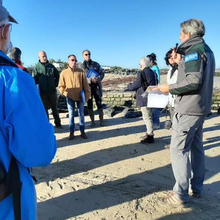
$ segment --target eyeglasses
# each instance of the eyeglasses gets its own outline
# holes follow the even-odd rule
[[[72,62],[75,62],[73,61],[77,62],[77,60],[75,59],[71,59]]]
[[[87,56],[90,56],[90,53],[86,54],[83,55]]]

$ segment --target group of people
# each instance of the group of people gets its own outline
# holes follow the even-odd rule
[[[91,126],[95,125],[92,100],[94,96],[99,112],[100,122],[103,126],[103,114],[101,97],[102,93],[101,82],[104,76],[99,64],[91,60],[91,53],[87,50],[83,51],[83,70],[76,67],[77,57],[72,54],[68,56],[68,67],[59,75],[55,67],[48,62],[46,53],[42,50],[39,54],[39,62],[35,67],[34,78],[23,69],[16,64],[16,60],[20,60],[20,57],[16,57],[12,60],[6,55],[11,48],[11,29],[12,23],[18,23],[8,12],[0,0],[0,93],[1,97],[0,126],[0,220],[23,220],[36,219],[36,198],[34,186],[30,173],[32,167],[48,165],[54,157],[57,147],[53,127],[48,121],[47,112],[49,104],[52,109],[56,127],[62,127],[58,113],[55,107],[56,99],[55,93],[57,85],[62,95],[66,96],[68,106],[70,123],[70,132],[69,139],[74,139],[74,108],[76,102],[78,108],[81,136],[86,139],[83,108],[85,102],[88,101],[89,114],[91,118]],[[178,48],[174,48],[167,52],[165,60],[171,65],[168,84],[158,85],[156,89],[169,94],[176,103],[171,105],[173,121],[171,143],[171,161],[176,182],[173,189],[161,202],[167,204],[181,204],[189,201],[189,186],[192,190],[192,195],[200,198],[205,174],[204,154],[202,137],[203,125],[206,115],[210,112],[213,88],[213,80],[215,69],[215,61],[213,53],[204,40],[205,27],[202,21],[197,19],[191,19],[181,23],[181,32],[180,39],[182,43]],[[152,70],[151,57],[147,56],[140,60],[140,71],[135,82],[129,85],[128,89],[137,91],[137,105],[140,106],[147,129],[146,135],[143,140],[144,144],[154,142],[152,115],[153,110],[146,107],[147,99],[141,96],[148,86],[158,84],[159,76]],[[39,86],[40,96],[36,88],[35,82]],[[89,73],[91,77],[87,77]]]
[[[84,59],[82,67],[81,69],[76,66],[77,60],[76,56],[72,54],[68,56],[68,68],[59,73],[55,66],[49,62],[45,51],[40,51],[38,55],[39,61],[35,66],[32,73],[34,79],[48,118],[49,119],[48,109],[51,108],[54,120],[55,127],[60,129],[64,128],[62,127],[57,106],[57,86],[62,96],[66,96],[66,100],[69,114],[69,121],[70,133],[68,139],[70,140],[74,139],[75,123],[74,124],[75,106],[76,103],[78,109],[79,125],[82,138],[87,139],[87,136],[85,132],[84,109],[85,102],[87,102],[89,115],[91,120],[90,126],[94,128],[95,124],[93,106],[93,98],[95,99],[100,121],[100,126],[104,125],[102,101],[102,86],[101,82],[104,77],[104,72],[99,64],[91,59],[91,52],[88,50],[84,50],[82,54]],[[14,46],[9,52],[9,56],[16,64],[20,68],[26,72],[29,73],[27,69],[22,65],[21,58],[21,50]],[[98,76],[90,75],[89,77],[87,73],[91,70],[96,72]]]
[[[181,28],[180,39],[181,43],[178,47],[170,49],[165,56],[165,61],[171,67],[167,75],[167,84],[155,86],[154,90],[158,90],[163,93],[169,93],[169,104],[170,114],[172,121],[172,132],[170,148],[171,156],[171,161],[174,175],[176,182],[173,188],[172,192],[168,193],[167,197],[161,199],[161,202],[167,204],[181,204],[189,201],[189,186],[191,189],[193,197],[201,197],[201,193],[205,176],[205,168],[203,144],[203,125],[205,118],[211,111],[211,106],[213,90],[213,82],[215,70],[215,60],[213,52],[205,42],[203,38],[205,34],[205,27],[202,21],[197,19],[191,19],[180,24]],[[140,143],[150,143],[154,142],[154,130],[152,114],[153,110],[147,107],[147,98],[143,98],[142,95],[148,87],[156,85],[155,74],[157,70],[152,67],[151,59],[148,55],[140,60],[140,67],[141,71],[138,75],[135,81],[128,86],[128,90],[136,90],[136,100],[137,106],[141,107],[143,118],[147,128],[146,133]]]
[[[101,82],[104,77],[104,73],[102,69],[98,63],[91,60],[91,52],[88,50],[84,50],[82,54],[84,59],[83,65],[83,69],[76,67],[77,59],[76,55],[72,54],[68,56],[68,67],[59,74],[57,70],[53,64],[49,63],[47,58],[47,54],[43,51],[39,51],[39,61],[34,69],[33,75],[35,82],[38,86],[40,95],[46,111],[48,117],[48,111],[50,105],[54,119],[54,121],[56,128],[62,128],[61,122],[57,108],[57,86],[62,96],[66,96],[66,100],[69,114],[69,121],[70,133],[68,139],[70,140],[74,139],[75,123],[74,124],[75,106],[76,103],[78,109],[79,123],[80,130],[82,138],[87,139],[87,136],[85,132],[84,109],[85,102],[88,102],[88,110],[91,120],[91,127],[95,126],[93,107],[93,98],[95,99],[98,110],[100,121],[100,125],[103,126],[104,124],[103,116],[102,99],[102,89]],[[94,71],[97,75],[87,75],[90,70]]]

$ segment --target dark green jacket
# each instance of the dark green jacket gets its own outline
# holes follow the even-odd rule
[[[183,59],[178,66],[178,75],[176,84],[170,84],[170,93],[177,96],[175,102],[175,111],[182,114],[193,115],[207,115],[211,110],[212,97],[213,89],[213,81],[215,70],[215,61],[213,52],[211,50],[201,37],[196,36],[189,39],[180,45],[177,52],[183,55]]]
[[[59,78],[59,74],[57,70],[53,65],[48,62],[44,64],[43,64],[39,61],[36,65],[32,74],[33,74],[34,79],[36,84],[39,84],[40,94],[48,94],[56,92],[56,87],[58,86]]]

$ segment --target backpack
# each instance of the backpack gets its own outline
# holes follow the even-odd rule
[[[20,175],[18,166],[17,161],[13,155],[12,155],[9,167],[9,169],[8,174],[5,169],[5,168],[1,162],[0,160],[0,202],[4,199],[10,194],[12,194],[13,202],[14,216],[15,220],[21,220],[21,186]],[[3,66],[10,66],[18,68],[16,64],[4,57],[0,57],[0,67]]]

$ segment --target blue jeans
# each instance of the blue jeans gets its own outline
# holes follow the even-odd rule
[[[75,106],[75,102],[77,103],[78,113],[79,118],[79,122],[80,132],[83,133],[84,133],[85,129],[84,114],[84,104],[80,101],[75,101],[67,97],[66,99],[67,103],[68,110],[69,114],[69,121],[70,133],[74,133],[75,127],[74,118]]]
[[[153,124],[159,125],[160,124],[159,117],[159,110],[156,108],[154,108],[153,111]]]

